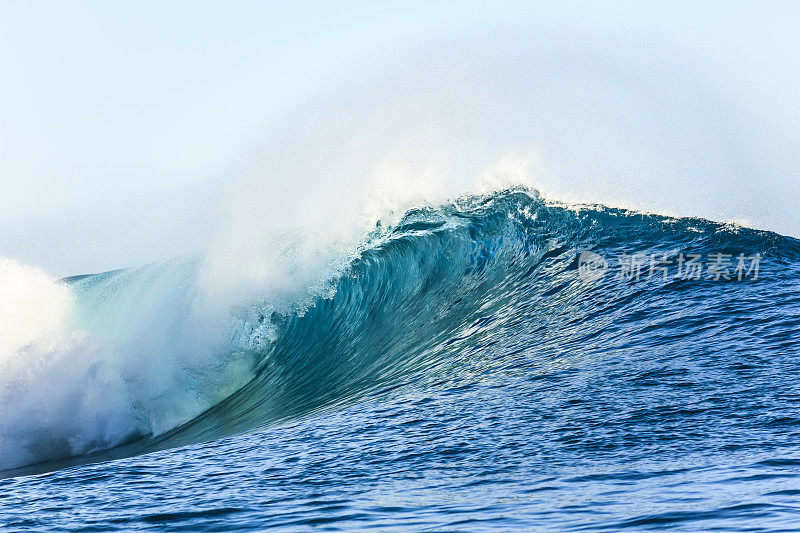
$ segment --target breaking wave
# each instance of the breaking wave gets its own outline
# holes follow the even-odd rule
[[[0,470],[45,463],[42,469],[55,469],[65,461],[90,461],[204,441],[386,395],[500,378],[512,371],[538,372],[543,368],[562,367],[611,347],[664,352],[662,357],[707,357],[715,345],[722,357],[745,360],[751,347],[776,355],[797,351],[800,241],[777,234],[694,218],[679,219],[596,206],[572,206],[543,200],[534,190],[520,187],[490,194],[467,196],[439,205],[419,205],[391,221],[377,221],[355,246],[321,254],[301,231],[276,236],[262,256],[267,273],[283,269],[285,275],[255,285],[219,283],[212,256],[187,257],[124,270],[52,280],[39,271],[3,259],[0,266]],[[618,257],[665,257],[673,269],[679,256],[720,254],[730,262],[723,278],[684,279],[670,272],[653,276],[644,265],[641,276],[619,276]],[[579,257],[585,249],[607,259],[605,275],[591,280],[581,276]],[[736,257],[760,258],[759,272],[736,277]]]

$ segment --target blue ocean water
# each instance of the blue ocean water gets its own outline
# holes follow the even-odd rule
[[[201,369],[182,357],[166,371],[143,354],[160,379],[123,371],[125,405],[65,425],[51,417],[1,428],[0,433],[17,459],[0,461],[0,527],[10,530],[110,531],[143,529],[200,531],[285,529],[478,531],[487,530],[639,530],[800,531],[800,240],[695,218],[677,219],[597,206],[574,207],[545,202],[530,190],[517,189],[409,211],[397,225],[380,226],[308,306],[294,310],[255,304],[239,310],[240,326],[229,334],[231,350]],[[122,328],[126,309],[174,305],[177,318],[190,303],[198,260],[66,279],[85,310],[84,329]],[[186,322],[160,319],[146,324],[160,344],[185,338]],[[144,394],[166,374],[177,374],[178,392]],[[82,391],[70,391],[76,411],[91,405]],[[86,373],[95,383],[106,367],[96,364]],[[19,389],[2,397],[50,393]],[[154,348],[139,338],[138,350]]]

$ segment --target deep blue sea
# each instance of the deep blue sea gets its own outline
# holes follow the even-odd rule
[[[0,392],[0,529],[11,531],[222,531],[239,530],[522,531],[559,530],[800,531],[800,240],[697,218],[671,218],[597,206],[572,206],[543,201],[532,191],[518,189],[411,210],[395,225],[378,225],[356,252],[300,306],[277,305],[256,299],[229,312],[223,341],[206,326],[215,315],[195,312],[201,257],[63,280],[78,302],[75,329],[89,333],[50,350],[29,348],[30,367],[15,368]]]

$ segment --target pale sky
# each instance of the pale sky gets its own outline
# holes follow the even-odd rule
[[[286,113],[297,113],[307,101],[375,72],[385,76],[384,65],[407,55],[412,63],[426,44],[451,39],[502,39],[507,30],[569,50],[587,34],[604,36],[614,51],[630,49],[634,57],[646,58],[645,49],[685,59],[725,103],[725,124],[736,124],[738,140],[746,146],[739,173],[726,187],[758,188],[758,206],[746,206],[747,198],[733,199],[727,215],[735,216],[741,199],[742,217],[762,227],[800,236],[800,227],[792,207],[800,192],[797,166],[800,143],[800,33],[800,11],[791,2],[706,3],[580,2],[397,2],[390,6],[375,2],[202,2],[0,1],[0,255],[38,266],[58,276],[130,266],[201,249],[218,198],[227,194],[229,175]]]

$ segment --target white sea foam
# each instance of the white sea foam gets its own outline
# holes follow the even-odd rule
[[[0,469],[37,461],[47,457],[86,452],[96,447],[106,447],[114,444],[134,429],[126,419],[129,406],[120,374],[110,363],[106,350],[86,334],[71,331],[68,325],[75,299],[66,285],[50,278],[42,272],[0,257],[0,381]]]
[[[194,299],[193,282],[197,261],[173,261],[117,273],[104,279],[90,278],[68,285],[49,278],[41,272],[5,259],[0,260],[0,321],[2,328],[0,359],[0,469],[109,448],[137,435],[160,434],[192,418],[234,392],[253,376],[251,361],[233,336],[235,328],[232,318],[212,324],[205,320],[208,316]]]

